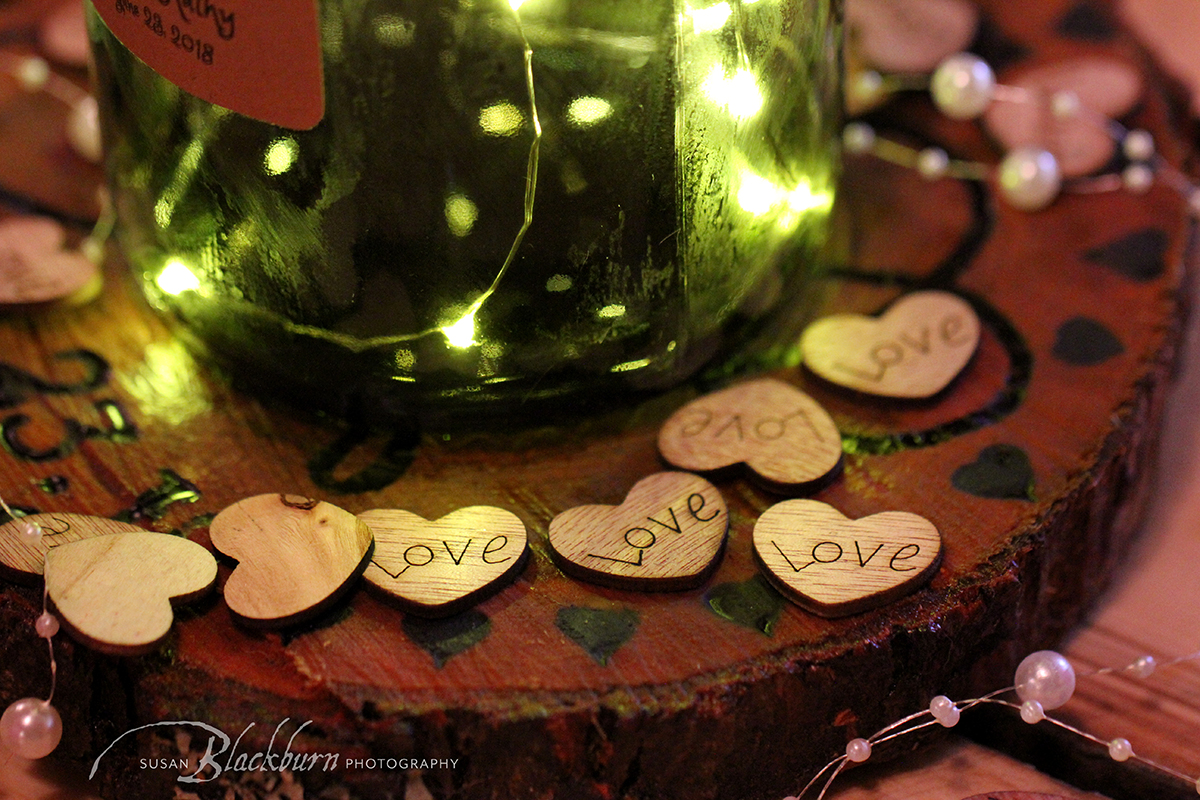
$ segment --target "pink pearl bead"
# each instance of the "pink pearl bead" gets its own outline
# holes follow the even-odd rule
[[[49,639],[58,633],[60,627],[59,622],[55,616],[45,611],[35,622],[35,628],[38,635],[43,638]]]
[[[1126,738],[1115,738],[1109,743],[1108,748],[1109,754],[1112,759],[1119,762],[1123,762],[1129,759],[1133,754],[1131,743]]]
[[[951,699],[943,695],[939,695],[932,700],[930,704],[930,711],[932,715],[938,723],[947,728],[955,726],[960,721],[960,711]]]
[[[1139,658],[1133,665],[1131,669],[1136,676],[1140,678],[1146,678],[1153,674],[1157,666],[1157,661],[1152,655],[1146,655]]]
[[[23,520],[18,528],[20,540],[25,544],[34,547],[38,546],[42,540],[43,530],[35,521]]]
[[[1065,704],[1072,696],[1075,688],[1075,674],[1073,668],[1066,658],[1056,652],[1047,650],[1033,653],[1026,657],[1017,668],[1014,681],[1017,694],[1022,701],[1037,700],[1045,710],[1058,708]]]
[[[47,755],[57,747],[61,739],[62,725],[59,713],[46,701],[36,698],[25,698],[10,705],[0,718],[0,739],[8,750],[26,759],[38,759]]]
[[[1023,703],[1020,709],[1020,715],[1023,721],[1029,724],[1035,724],[1045,718],[1043,706],[1037,700],[1028,700]]]
[[[853,762],[859,763],[867,761],[871,754],[871,746],[870,742],[862,738],[856,738],[847,743],[846,750],[846,755],[849,760]]]

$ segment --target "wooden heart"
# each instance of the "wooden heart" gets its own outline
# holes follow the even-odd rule
[[[549,525],[549,542],[554,562],[566,573],[591,582],[614,587],[653,591],[691,588],[701,584],[716,567],[728,526],[728,511],[721,495],[710,482],[689,473],[661,472],[642,479],[631,489],[621,506],[593,505],[574,507],[555,516]]]
[[[240,562],[224,586],[224,599],[232,611],[248,624],[272,627],[287,625],[320,612],[344,593],[366,567],[372,550],[372,531],[351,513],[326,502],[275,494],[266,494],[247,498],[221,511],[210,524],[210,537],[216,549]]]
[[[82,289],[99,276],[98,267],[78,251],[65,249],[66,233],[61,224],[49,218],[29,216],[20,216],[3,220],[0,224],[0,303],[13,304],[36,303],[65,298]]]
[[[922,291],[906,295],[896,301],[878,318],[855,314],[837,314],[817,320],[804,331],[801,340],[804,364],[814,373],[833,383],[868,394],[888,397],[915,399],[931,397],[946,387],[968,364],[978,345],[981,328],[978,316],[968,303],[956,295],[941,291]]]
[[[178,536],[141,531],[96,536],[50,547],[45,558],[46,590],[68,632],[84,643],[101,651],[119,654],[137,654],[153,650],[167,634],[173,621],[172,605],[203,597],[214,585],[218,567],[212,554],[205,547]]]
[[[79,514],[39,513],[13,520],[0,527],[0,564],[6,577],[25,583],[36,583],[40,581],[47,551],[53,547],[97,536],[121,533],[142,533],[144,529],[137,526],[101,517]],[[43,534],[37,542],[28,541],[21,533],[22,527],[26,522],[37,524],[42,530]]]
[[[786,491],[810,484],[831,474],[841,463],[842,450],[840,433],[826,411],[809,396],[791,385],[774,379],[760,379],[733,386],[697,399],[680,408],[668,419],[659,432],[658,447],[664,459],[675,467],[698,472],[710,472],[744,463],[755,476],[770,487]]]
[[[375,551],[363,576],[368,582],[396,598],[408,611],[425,616],[445,616],[459,611],[496,592],[520,573],[528,554],[527,533],[523,522],[515,514],[500,508],[485,506],[461,508],[432,522],[405,510],[373,509],[358,516],[371,530],[375,539]]]
[[[825,503],[806,499],[786,500],[767,509],[756,522],[753,533],[754,551],[772,582],[800,606],[823,617],[838,617],[857,613],[885,604],[914,590],[933,576],[942,556],[941,536],[935,526],[923,517],[908,512],[886,511],[852,521]]]

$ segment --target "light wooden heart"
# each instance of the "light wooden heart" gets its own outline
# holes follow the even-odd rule
[[[694,400],[676,411],[660,429],[657,445],[664,459],[675,467],[698,472],[711,472],[744,463],[754,475],[771,487],[784,491],[800,488],[826,477],[839,467],[842,455],[841,438],[836,426],[822,407],[809,396],[791,385],[774,379],[759,379],[730,387]]]
[[[37,303],[64,298],[83,288],[98,276],[98,267],[79,252],[65,248],[66,232],[57,221],[45,217],[21,216],[0,221],[0,303]]]
[[[549,542],[553,559],[562,570],[581,579],[613,587],[646,590],[674,590],[694,587],[702,583],[716,566],[728,527],[728,511],[720,492],[706,480],[688,473],[664,472],[645,477],[634,486],[620,506],[594,505],[574,507],[555,516],[549,525]]]
[[[360,514],[358,518],[372,530],[375,540],[375,551],[364,575],[367,581],[396,598],[408,611],[425,616],[445,616],[463,609],[498,591],[519,573],[526,560],[528,549],[526,528],[518,516],[504,509],[486,506],[474,506],[459,509],[432,522],[405,510],[375,509]]]
[[[878,318],[855,314],[837,314],[817,320],[806,329],[801,338],[804,365],[814,373],[833,383],[871,395],[912,399],[929,398],[944,389],[966,366],[977,348],[981,330],[979,319],[970,304],[954,294],[941,291],[923,291],[905,295],[896,301]]]
[[[320,612],[344,593],[367,566],[372,548],[371,530],[351,513],[326,502],[276,494],[264,494],[245,499],[221,511],[210,524],[210,537],[216,549],[240,562],[224,586],[224,598],[230,609],[246,623],[268,627],[288,625]]]
[[[41,580],[46,553],[50,548],[85,539],[108,534],[145,532],[144,528],[101,517],[78,514],[38,513],[17,519],[0,526],[0,563],[6,576],[16,581],[35,584]],[[35,523],[42,529],[43,535],[36,543],[28,541],[21,535],[21,527],[25,522]]]
[[[212,554],[205,547],[178,536],[141,531],[101,535],[50,547],[45,558],[46,590],[68,632],[93,648],[116,654],[136,654],[153,650],[167,634],[173,621],[172,605],[199,598],[214,586],[218,567]]]
[[[828,504],[806,499],[784,501],[767,509],[754,526],[753,547],[770,580],[798,605],[820,616],[837,617],[858,613],[892,601],[911,592],[930,579],[939,566],[942,553],[941,537],[935,526],[925,518],[909,512],[886,511],[852,521]]]

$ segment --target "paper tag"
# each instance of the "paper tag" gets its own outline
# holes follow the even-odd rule
[[[315,0],[127,0],[94,0],[96,11],[123,44],[159,74],[197,97],[255,119],[294,129],[307,129],[316,125],[324,115],[323,71]]]

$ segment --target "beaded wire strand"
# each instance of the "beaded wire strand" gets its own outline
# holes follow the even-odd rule
[[[1055,155],[1041,147],[1019,147],[1007,153],[998,165],[950,158],[941,147],[915,148],[900,142],[879,137],[870,125],[859,120],[848,123],[843,130],[843,145],[847,154],[867,154],[916,171],[928,181],[949,178],[977,181],[995,180],[1001,195],[1011,206],[1033,212],[1048,206],[1062,192],[1089,194],[1125,189],[1139,194],[1149,190],[1156,180],[1186,198],[1191,215],[1200,216],[1200,189],[1181,171],[1158,154],[1151,133],[1140,129],[1129,129],[1121,123],[1086,107],[1075,92],[1063,89],[1047,96],[1022,87],[998,84],[989,65],[973,53],[959,53],[945,58],[930,76],[912,75],[882,76],[871,69],[859,73],[848,82],[848,90],[860,100],[870,104],[893,92],[928,90],[936,106],[949,118],[964,120],[979,118],[993,103],[1044,104],[1052,117],[1058,121],[1077,120],[1105,132],[1118,144],[1126,165],[1121,172],[1063,180]]]
[[[851,762],[859,763],[868,760],[874,746],[900,738],[937,725],[948,728],[957,725],[962,711],[984,704],[1003,706],[1017,711],[1025,723],[1034,724],[1043,721],[1107,749],[1110,758],[1116,762],[1135,761],[1192,786],[1200,794],[1200,777],[1191,776],[1136,753],[1128,739],[1118,737],[1107,741],[1046,714],[1045,710],[1063,705],[1073,693],[1076,673],[1064,657],[1052,651],[1040,651],[1027,657],[1018,668],[1014,684],[973,699],[954,701],[943,695],[933,698],[928,708],[895,721],[868,737],[851,740],[847,745],[845,754],[836,757],[819,770],[797,795],[789,796],[783,800],[803,800],[828,773],[814,800],[823,800],[836,779]],[[1147,654],[1122,667],[1106,667],[1079,675],[1084,678],[1117,673],[1127,673],[1144,680],[1159,669],[1200,659],[1199,651],[1161,662]],[[1015,692],[1022,702],[1015,702],[1002,696]]]
[[[42,612],[34,624],[37,635],[47,641],[51,679],[48,696],[44,700],[34,697],[23,698],[12,703],[0,717],[0,738],[9,750],[27,759],[42,758],[54,750],[62,737],[62,719],[52,703],[57,687],[57,667],[53,639],[60,629],[59,621],[49,610],[48,581],[43,581]],[[35,522],[21,519],[0,495],[0,506],[11,520],[20,521],[20,537],[28,544],[39,546],[44,534],[42,527]],[[43,578],[47,571],[43,566]]]

